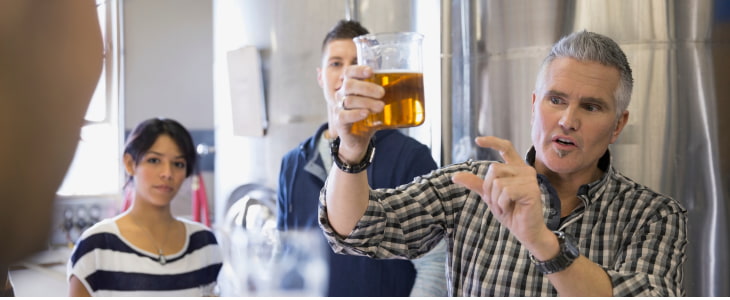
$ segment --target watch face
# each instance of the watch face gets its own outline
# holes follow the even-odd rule
[[[549,274],[561,271],[569,267],[580,254],[575,239],[571,236],[559,231],[554,231],[558,239],[560,246],[560,252],[555,258],[545,261],[537,261],[530,253],[530,257],[538,270],[544,274]]]

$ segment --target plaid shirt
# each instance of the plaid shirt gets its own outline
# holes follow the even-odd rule
[[[556,296],[557,292],[546,277],[536,270],[529,258],[528,252],[508,230],[498,222],[479,195],[451,182],[451,177],[458,172],[471,172],[483,178],[492,162],[484,161],[468,161],[439,169],[395,189],[371,190],[369,204],[365,214],[348,237],[343,238],[336,234],[328,223],[325,202],[325,188],[321,191],[319,217],[320,224],[335,252],[381,258],[414,258],[423,255],[443,238],[447,239],[449,251],[448,263],[449,294],[457,296]],[[686,244],[686,211],[677,201],[652,191],[617,172],[610,164],[610,154],[608,150],[597,165],[605,172],[601,179],[579,188],[578,196],[583,204],[561,220],[559,198],[544,176],[537,175],[542,193],[544,219],[550,229],[563,231],[576,238],[580,253],[604,269],[612,281],[614,296],[684,296],[683,273]],[[534,165],[534,148],[528,155],[527,161]]]

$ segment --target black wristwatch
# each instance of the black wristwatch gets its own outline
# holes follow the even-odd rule
[[[546,275],[558,272],[563,270],[570,266],[573,262],[580,254],[575,241],[574,238],[561,231],[554,231],[558,239],[560,246],[560,253],[555,257],[546,261],[538,261],[531,253],[529,256],[532,262],[539,271]]]
[[[330,145],[331,154],[334,162],[338,168],[345,172],[353,174],[363,172],[371,164],[374,157],[375,151],[374,143],[372,139],[370,141],[364,157],[362,161],[355,165],[351,165],[345,162],[340,159],[338,154],[339,152],[340,139],[338,136]]]

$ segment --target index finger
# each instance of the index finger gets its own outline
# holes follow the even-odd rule
[[[372,68],[368,66],[364,65],[351,65],[353,66],[348,66],[345,70],[345,77],[349,77],[359,79],[366,79],[372,76],[373,74]]]
[[[523,159],[517,152],[512,144],[509,140],[502,139],[492,136],[484,136],[480,137],[476,137],[475,141],[480,147],[491,148],[497,150],[503,158],[507,164],[519,164],[526,165]]]
[[[381,85],[364,80],[369,78],[374,74],[371,68],[367,66],[354,65],[348,67],[345,71],[345,75],[341,87],[338,92],[339,97],[343,99],[342,97],[354,95],[377,99],[381,99],[384,95],[385,91]],[[348,108],[351,107],[348,100]]]

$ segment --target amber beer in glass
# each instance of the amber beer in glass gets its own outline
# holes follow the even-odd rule
[[[375,75],[366,80],[384,86],[385,94],[381,100],[386,104],[380,113],[371,113],[367,118],[353,124],[351,131],[355,133],[362,133],[372,129],[388,129],[410,127],[421,125],[425,119],[425,111],[421,45],[423,36],[417,33],[409,32],[393,33],[369,34],[354,39],[357,46],[358,56],[358,64],[371,66]]]

